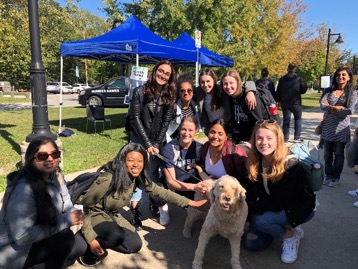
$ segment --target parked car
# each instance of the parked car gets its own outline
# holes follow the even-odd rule
[[[90,86],[86,84],[74,84],[72,85],[73,89],[73,92],[76,93],[80,93],[81,90],[85,89],[90,88]]]
[[[0,91],[3,92],[10,92],[11,90],[11,85],[9,81],[0,81]]]
[[[46,89],[47,93],[53,93],[55,94],[60,93],[60,82],[47,82],[47,84]],[[65,93],[69,93],[73,94],[74,93],[73,88],[71,85],[66,82],[62,82],[62,92]]]
[[[125,107],[129,105],[124,103],[125,97],[129,93],[130,87],[130,77],[119,77],[113,78],[104,84],[99,86],[86,89],[80,91],[79,96],[79,104],[84,105],[94,105],[108,107]]]

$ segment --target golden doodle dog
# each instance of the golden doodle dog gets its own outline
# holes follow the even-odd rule
[[[231,248],[231,264],[233,269],[241,269],[240,258],[240,245],[248,212],[248,208],[246,202],[246,190],[241,185],[237,179],[231,176],[225,175],[218,179],[210,193],[211,206],[208,213],[201,230],[196,251],[194,260],[192,264],[192,269],[201,269],[202,267],[205,250],[210,238],[219,234],[229,240]]]
[[[197,209],[192,207],[188,207],[187,211],[187,215],[182,233],[184,237],[188,239],[192,238],[192,236],[191,231],[194,223],[198,220],[202,218],[204,219],[208,212],[208,210]],[[207,187],[207,191],[205,195],[201,195],[198,191],[195,191],[194,198],[195,201],[197,201],[205,199],[210,199],[210,191],[215,183],[216,181],[208,176],[199,165],[198,165],[194,163],[189,165],[188,164],[188,168],[195,168],[198,172],[202,180],[202,183],[206,185]]]

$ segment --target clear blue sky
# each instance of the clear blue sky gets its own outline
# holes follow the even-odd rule
[[[312,24],[317,25],[324,23],[332,30],[332,33],[341,33],[344,41],[344,43],[340,46],[344,49],[351,50],[353,53],[358,54],[358,28],[356,20],[358,13],[358,0],[303,0],[307,7],[306,12],[302,15],[304,20],[308,25]],[[98,7],[105,7],[100,0],[82,0],[80,3],[80,8],[84,8],[104,18],[106,15],[98,11]],[[56,0],[63,5],[66,3],[66,0]],[[332,43],[336,40],[337,36],[331,36]],[[124,2],[130,2],[125,0]]]

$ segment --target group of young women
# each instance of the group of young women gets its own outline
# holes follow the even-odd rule
[[[135,253],[141,249],[142,243],[137,231],[142,226],[138,209],[142,189],[152,196],[152,208],[159,206],[160,223],[167,225],[170,220],[167,202],[183,207],[191,206],[201,208],[207,206],[207,200],[193,201],[194,189],[203,194],[208,190],[196,177],[191,176],[195,171],[187,165],[198,163],[211,178],[218,178],[226,174],[236,177],[247,190],[247,201],[249,208],[249,228],[242,241],[248,250],[264,250],[276,238],[283,238],[281,260],[286,263],[296,262],[300,240],[305,235],[301,226],[314,216],[315,196],[308,186],[308,178],[297,160],[287,158],[287,150],[280,126],[276,121],[262,118],[255,109],[260,102],[249,82],[243,83],[235,70],[228,71],[222,76],[220,89],[212,70],[204,70],[200,75],[200,87],[194,90],[192,81],[187,77],[182,77],[177,84],[179,95],[177,106],[181,112],[181,119],[175,135],[168,138],[168,128],[177,114],[175,110],[176,93],[173,68],[169,61],[162,61],[155,66],[147,83],[134,90],[129,111],[129,116],[132,128],[130,138],[131,142],[124,146],[113,160],[102,166],[100,176],[76,202],[83,205],[84,211],[73,209],[63,176],[58,166],[60,153],[54,141],[46,137],[39,137],[31,142],[26,153],[26,162],[24,168],[8,175],[8,183],[0,215],[0,268],[27,268],[43,262],[46,268],[63,268],[78,260],[82,265],[91,266],[98,265],[110,249],[124,253]],[[237,122],[239,141],[249,141],[249,147],[231,141],[233,119]],[[209,139],[203,146],[194,138],[199,129],[199,123]],[[130,222],[119,213],[119,209],[131,203],[131,215]],[[79,224],[84,225],[79,233],[74,234],[68,227]],[[235,99],[238,114],[233,117],[232,103]],[[159,153],[171,161],[166,163],[155,156]],[[164,176],[159,177],[159,166]]]

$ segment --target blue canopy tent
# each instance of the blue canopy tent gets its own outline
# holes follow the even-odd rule
[[[211,51],[206,48],[202,46],[199,49],[199,64],[206,66],[217,67],[233,67],[234,63],[233,59],[229,57],[223,56]],[[178,48],[184,48],[197,51],[196,50],[195,41],[187,32],[185,32],[171,42],[172,44]]]
[[[223,56],[211,51],[206,48],[202,46],[200,48],[196,48],[195,41],[187,32],[183,32],[181,35],[172,41],[172,44],[177,47],[186,48],[195,51],[196,55],[195,59],[196,65],[196,87],[199,83],[199,74],[200,65],[218,67],[233,67],[234,63],[233,59],[229,57]]]
[[[195,52],[184,47],[176,47],[170,42],[157,35],[144,25],[132,14],[128,19],[119,26],[108,32],[100,36],[84,40],[69,42],[65,42],[61,44],[61,56],[66,57],[74,57],[110,61],[115,61],[127,63],[135,63],[138,65],[139,61],[142,63],[155,63],[163,59],[167,59],[174,63],[177,62],[195,62]]]
[[[194,64],[196,60],[196,52],[192,50],[181,47],[176,47],[170,42],[157,35],[144,25],[132,14],[127,20],[117,27],[102,35],[90,39],[61,43],[61,71],[60,78],[61,84],[63,79],[63,57],[74,57],[99,60],[112,61],[127,63],[134,63],[138,66],[139,62],[150,64],[155,63],[163,59],[169,59],[173,64],[182,63],[186,64],[190,63]],[[60,114],[59,133],[61,126],[62,91],[61,87],[60,96]]]

